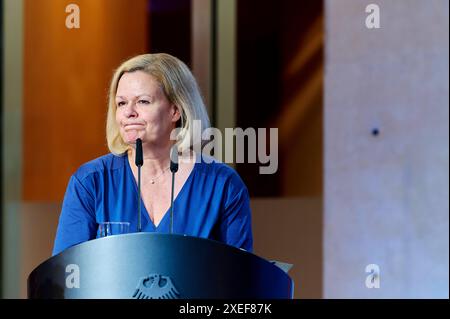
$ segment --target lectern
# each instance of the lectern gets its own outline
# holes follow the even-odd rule
[[[89,241],[76,245],[45,261],[32,271],[28,278],[28,298],[124,298],[153,299],[248,298],[273,299],[293,297],[293,281],[284,271],[270,262],[253,254],[213,240],[181,235],[150,233],[134,233],[106,237]]]

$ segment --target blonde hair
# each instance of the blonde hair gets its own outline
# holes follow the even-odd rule
[[[196,81],[188,67],[180,60],[168,54],[161,53],[157,54],[145,54],[134,57],[122,63],[113,74],[109,90],[108,107],[106,129],[106,134],[109,151],[117,155],[122,154],[128,150],[130,146],[124,142],[120,134],[119,128],[116,122],[116,107],[115,97],[119,81],[123,74],[129,72],[142,71],[154,77],[160,84],[169,102],[173,104],[177,107],[180,114],[179,128],[176,140],[180,152],[193,148],[193,124],[194,120],[201,120],[201,132],[210,126],[209,118]]]

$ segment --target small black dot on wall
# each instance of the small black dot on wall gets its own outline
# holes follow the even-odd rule
[[[381,133],[380,132],[378,128],[373,128],[372,130],[372,134],[373,136],[377,136]]]

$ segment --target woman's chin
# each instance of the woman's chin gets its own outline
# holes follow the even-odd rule
[[[125,132],[122,137],[124,141],[128,144],[133,144],[137,141],[135,140],[140,137],[140,133],[139,135],[138,132],[134,131],[127,131],[129,132]]]

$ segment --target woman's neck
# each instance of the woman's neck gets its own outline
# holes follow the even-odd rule
[[[168,145],[162,147],[156,148],[154,147],[150,148],[143,144],[143,156],[144,164],[142,169],[148,172],[152,175],[156,174],[168,168],[170,164],[170,149],[172,145],[168,143]],[[135,169],[137,169],[135,162],[135,148],[131,147],[128,151],[128,159],[131,166]]]

